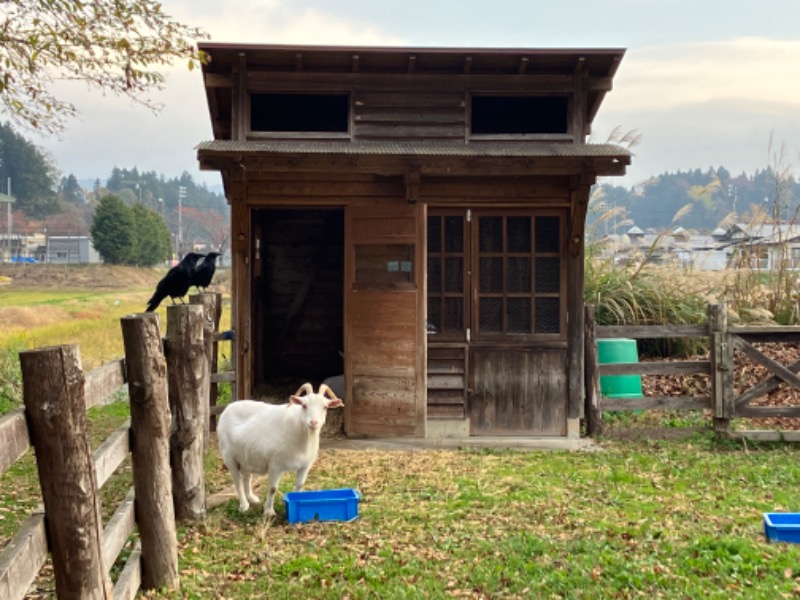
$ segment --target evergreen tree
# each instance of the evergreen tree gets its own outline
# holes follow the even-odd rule
[[[129,264],[136,259],[137,234],[137,225],[133,210],[125,204],[118,196],[108,195],[101,199],[95,213],[90,232],[93,245],[106,263],[115,264]]]
[[[141,266],[151,266],[166,260],[170,254],[170,233],[162,218],[157,213],[142,205],[137,204],[131,209],[136,225],[136,232],[137,244],[130,264]]]
[[[62,177],[60,185],[60,192],[62,197],[65,202],[81,206],[86,202],[85,195],[82,188],[73,174],[71,174],[67,177]]]
[[[55,191],[57,179],[55,168],[40,150],[36,146],[14,131],[8,123],[0,125],[0,189],[4,192],[8,193],[8,181],[11,180],[11,193],[16,199],[15,209],[20,210],[28,216],[39,219],[58,210],[57,196]]]

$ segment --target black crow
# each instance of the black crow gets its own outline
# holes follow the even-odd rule
[[[195,269],[190,283],[199,289],[202,288],[204,292],[211,282],[216,268],[215,261],[220,254],[216,252],[208,252],[201,263]]]
[[[204,255],[191,252],[186,254],[179,264],[171,268],[165,276],[161,279],[157,285],[153,295],[148,302],[146,312],[152,312],[157,308],[163,299],[169,296],[174,304],[176,298],[183,298],[188,291],[191,285],[191,280],[197,261]]]

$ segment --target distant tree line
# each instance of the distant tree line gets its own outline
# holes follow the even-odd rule
[[[771,220],[796,221],[800,207],[800,183],[783,167],[777,165],[756,171],[753,175],[741,174],[735,177],[723,167],[666,173],[651,178],[631,188],[616,186],[609,182],[600,184],[595,191],[595,201],[589,217],[589,222],[602,218],[605,211],[617,210],[615,218],[604,220],[595,233],[623,233],[635,225],[640,228],[661,230],[672,225],[673,217],[686,206],[691,207],[675,226],[700,230],[711,230],[736,220],[746,222],[758,212]]]
[[[7,123],[0,125],[0,192],[7,193],[10,185],[15,201],[13,206],[15,231],[30,233],[46,230],[54,235],[88,235],[102,200],[111,194],[138,215],[141,222],[146,210],[162,221],[167,232],[167,248],[175,247],[176,253],[181,253],[196,242],[224,252],[228,242],[229,207],[223,195],[195,182],[191,175],[185,172],[180,177],[168,178],[161,174],[115,167],[105,182],[96,179],[93,186],[84,188],[73,173],[62,177],[49,157]],[[123,261],[133,264],[154,264],[137,251]],[[178,250],[175,244],[179,223],[186,247]],[[170,258],[168,253],[158,260]],[[123,260],[111,258],[115,262]]]

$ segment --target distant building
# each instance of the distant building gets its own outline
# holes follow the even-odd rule
[[[26,259],[37,260],[41,260],[39,249],[45,244],[46,236],[42,233],[29,235],[23,234],[0,234],[0,262],[30,262]]]
[[[604,258],[613,258],[615,263],[639,264],[644,261],[656,264],[674,263],[687,268],[709,271],[715,271],[730,268],[748,268],[758,270],[769,270],[781,268],[800,271],[800,226],[793,223],[771,223],[755,222],[731,224],[727,229],[718,228],[709,234],[694,232],[680,227],[667,231],[643,230],[633,225],[626,233],[607,235],[597,241],[598,251],[595,255]]]
[[[59,264],[94,264],[103,262],[100,255],[94,248],[88,236],[49,236],[47,239],[43,257],[44,262]]]

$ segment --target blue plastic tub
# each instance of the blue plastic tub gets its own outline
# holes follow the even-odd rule
[[[800,543],[800,513],[764,513],[764,528],[766,537],[768,541],[775,541],[795,543]]]
[[[306,522],[315,520],[324,521],[352,521],[358,517],[358,503],[361,497],[359,491],[349,488],[342,489],[311,491],[289,492],[284,495],[284,501],[286,508],[287,519],[290,524]]]

